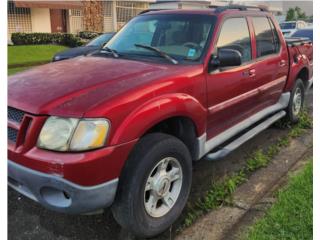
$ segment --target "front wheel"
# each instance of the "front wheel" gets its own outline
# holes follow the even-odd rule
[[[171,226],[181,213],[187,201],[190,190],[192,177],[192,163],[189,151],[185,145],[178,139],[169,135],[158,133],[153,133],[142,138],[127,161],[120,179],[118,192],[112,210],[114,217],[120,225],[137,236],[142,237],[152,237],[164,231]]]
[[[297,79],[291,92],[291,94],[289,104],[287,109],[288,119],[293,123],[295,123],[299,121],[299,116],[302,111],[304,104],[305,92],[304,85],[301,79]]]

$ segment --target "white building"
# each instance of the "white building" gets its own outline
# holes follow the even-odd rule
[[[84,30],[83,19],[83,1],[58,1],[22,0],[8,0],[8,38],[14,32],[63,32],[76,33]],[[104,32],[110,32],[118,30],[127,22],[142,11],[148,9],[150,3],[155,2],[155,0],[133,0],[129,1],[111,0],[102,1],[103,21],[103,28]]]

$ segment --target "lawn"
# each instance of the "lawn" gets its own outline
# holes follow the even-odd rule
[[[19,67],[32,66],[41,64],[49,62],[52,60],[53,55],[63,50],[67,49],[67,47],[58,45],[23,45],[19,46],[8,46],[8,67],[11,68]]]
[[[308,163],[304,170],[297,175],[292,177],[286,187],[278,192],[277,201],[269,210],[264,217],[256,222],[250,229],[245,239],[250,240],[272,240],[270,239],[281,240],[289,239],[296,240],[301,240],[312,239],[313,225],[313,201],[312,203],[313,195],[312,180],[313,176],[312,171],[312,164]]]

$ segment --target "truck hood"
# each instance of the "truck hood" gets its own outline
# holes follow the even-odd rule
[[[81,57],[73,59],[47,64],[15,75],[9,78],[8,83],[8,105],[32,114],[44,114],[61,116],[80,117],[89,109],[103,101],[107,101],[121,94],[125,94],[132,89],[160,77],[163,79],[164,75],[172,74],[177,67],[173,65],[156,64],[122,59],[117,59],[101,57]],[[172,71],[168,71],[169,68],[173,68]]]

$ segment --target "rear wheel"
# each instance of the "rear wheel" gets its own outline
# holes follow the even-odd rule
[[[305,92],[304,85],[301,79],[297,79],[291,93],[289,104],[287,110],[288,118],[291,122],[295,123],[299,121],[299,116],[302,111],[304,103]]]
[[[120,225],[134,234],[140,237],[149,237],[154,236],[164,231],[171,226],[181,213],[186,203],[190,191],[192,175],[192,163],[190,154],[186,146],[178,139],[169,135],[158,133],[154,133],[143,137],[134,150],[127,162],[120,179],[118,191],[115,202],[112,208],[113,215]]]

